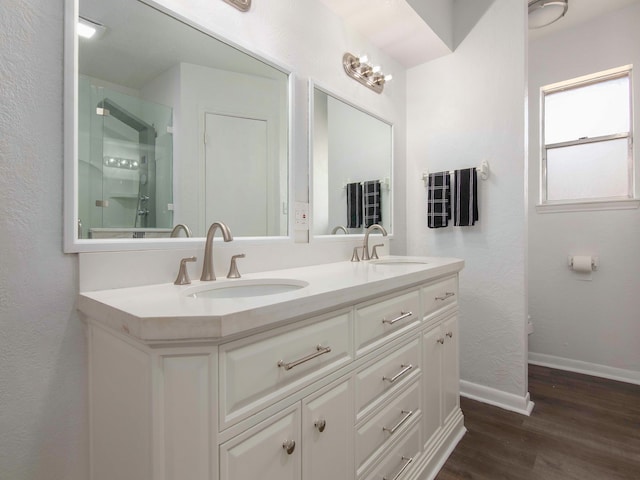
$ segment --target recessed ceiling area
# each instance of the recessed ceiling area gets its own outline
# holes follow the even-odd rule
[[[337,15],[341,17],[347,26],[357,31],[371,43],[407,68],[409,68],[452,53],[452,49],[429,25],[424,11],[419,15],[406,0],[319,0]],[[535,30],[529,30],[529,38],[533,40],[574,26],[639,2],[640,0],[569,0],[569,9],[564,17],[551,25]],[[476,0],[449,0],[452,11],[459,12],[479,8],[475,6],[482,4],[484,9],[480,8],[476,16],[480,17],[493,0],[482,1]],[[430,11],[445,8],[447,0],[439,0],[424,7]],[[457,25],[463,29],[470,29],[474,26]],[[456,18],[452,18],[452,22],[456,23]],[[527,5],[530,0],[523,0]],[[356,54],[366,52],[350,52]]]
[[[446,44],[428,25],[405,0],[319,0],[336,14],[342,18],[347,26],[357,31],[372,44],[408,68],[418,65],[451,53],[451,49]],[[351,52],[357,55],[366,52]]]

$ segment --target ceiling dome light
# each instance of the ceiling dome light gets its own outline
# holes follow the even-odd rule
[[[544,27],[553,23],[563,17],[566,13],[568,9],[568,0],[530,0],[528,4],[528,21],[529,29],[536,29]]]

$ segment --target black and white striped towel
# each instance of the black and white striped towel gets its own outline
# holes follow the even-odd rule
[[[364,226],[368,227],[374,224],[379,224],[382,222],[381,211],[381,185],[378,179],[373,181],[366,181],[363,185],[363,200],[364,222]]]
[[[360,228],[362,225],[362,185],[359,183],[351,183],[347,184],[347,228]]]
[[[468,168],[470,169],[455,170],[454,175],[453,216],[455,226],[472,226],[479,218],[478,214],[477,189],[477,173],[475,168]]]
[[[427,224],[429,228],[440,228],[447,227],[449,219],[451,215],[450,204],[450,180],[449,171],[429,174],[428,179],[427,206]]]

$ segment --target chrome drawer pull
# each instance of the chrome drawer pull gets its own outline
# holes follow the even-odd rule
[[[404,472],[413,461],[413,457],[409,458],[404,456],[400,457],[405,461],[405,463],[399,471],[393,478],[392,480],[398,480]],[[386,477],[383,477],[383,480],[390,480]]]
[[[452,338],[453,336],[453,332],[449,331],[451,332],[447,332],[446,335],[447,337]]]
[[[302,358],[289,363],[281,360],[277,363],[278,367],[282,367],[286,370],[289,370],[299,365],[315,358],[324,354],[331,352],[331,346],[324,347],[319,344],[316,347],[316,352]]]
[[[383,427],[383,431],[387,431],[391,434],[393,434],[412,416],[414,412],[412,411],[408,411],[402,410],[401,413],[406,415],[392,428]]]
[[[291,455],[294,451],[296,445],[294,440],[285,440],[282,445],[283,449],[286,450],[287,454]]]
[[[444,344],[445,339],[443,338],[445,337],[442,337],[437,339],[437,343],[442,344]]]
[[[322,419],[323,420],[318,420],[314,422],[314,425],[320,433],[324,432],[324,431],[326,427],[326,420]]]
[[[443,301],[453,296],[455,296],[455,293],[453,292],[445,292],[445,295],[440,297],[438,296],[435,297],[435,300],[441,300]]]
[[[391,378],[384,376],[383,375],[383,380],[389,381],[390,383],[394,383],[397,379],[404,375],[413,369],[413,365],[411,364],[407,364],[409,365],[401,364],[402,370],[392,377]]]
[[[398,317],[392,320],[386,320],[386,318],[383,318],[382,323],[388,323],[386,324],[392,325],[397,322],[409,317],[413,315],[412,311],[406,312],[402,312],[401,310],[401,315]]]

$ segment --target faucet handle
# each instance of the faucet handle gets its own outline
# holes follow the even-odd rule
[[[180,261],[179,271],[175,281],[174,282],[175,285],[183,285],[190,284],[191,282],[188,274],[186,262],[195,262],[197,259],[197,257],[193,256],[190,257],[182,258]]]
[[[358,253],[358,249],[362,247],[355,246],[357,247],[354,247],[352,256],[351,261],[352,262],[360,262],[360,259]]]
[[[235,255],[231,257],[231,261],[229,271],[227,275],[227,278],[241,278],[241,276],[239,272],[237,267],[237,263],[236,259],[239,258],[245,258],[246,255],[244,253],[242,254]]]
[[[377,248],[380,247],[384,247],[384,244],[377,244],[373,246],[373,251],[371,257],[371,259],[379,259],[378,253],[377,252]]]

